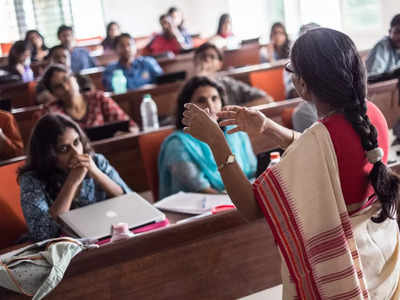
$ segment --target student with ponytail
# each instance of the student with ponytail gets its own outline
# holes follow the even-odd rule
[[[278,245],[282,259],[283,299],[399,299],[400,256],[399,233],[397,222],[400,179],[386,167],[389,143],[387,123],[379,109],[366,99],[366,70],[351,39],[343,33],[328,28],[318,28],[309,31],[297,39],[291,51],[290,62],[285,68],[291,73],[296,90],[305,101],[313,103],[317,109],[320,120],[302,134],[283,127],[256,111],[248,108],[234,106],[226,107],[217,115],[222,121],[218,124],[209,117],[208,112],[193,104],[187,104],[182,122],[186,126],[184,131],[209,144],[219,168],[226,190],[242,215],[249,220],[264,216],[268,223]],[[266,150],[280,146],[286,149],[280,163],[267,169],[252,185],[246,178],[232,156],[220,128],[229,125],[237,125],[231,132],[244,131],[256,141],[263,141],[263,146]]]

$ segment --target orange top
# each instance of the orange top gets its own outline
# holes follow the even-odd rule
[[[0,110],[0,127],[3,133],[0,139],[0,160],[6,160],[23,154],[23,142],[18,127],[14,118],[11,113],[5,112],[7,111]]]

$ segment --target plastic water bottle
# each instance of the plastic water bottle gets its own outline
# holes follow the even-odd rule
[[[127,90],[127,80],[125,76],[124,75],[123,70],[118,69],[113,72],[112,82],[112,86],[114,93],[118,94],[125,93]]]
[[[279,163],[281,159],[280,154],[279,152],[271,152],[270,155],[270,162],[268,166],[268,168],[273,166]]]
[[[150,94],[149,94],[144,95],[140,108],[142,121],[143,132],[144,131],[160,128],[159,127],[157,107],[157,106],[153,99],[152,99]]]

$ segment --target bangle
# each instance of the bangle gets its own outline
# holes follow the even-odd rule
[[[291,130],[291,134],[292,133],[290,142],[285,146],[279,145],[282,149],[286,149],[287,148],[294,142],[295,138],[295,131],[293,130]]]
[[[220,171],[229,164],[231,164],[235,162],[235,160],[236,160],[234,155],[232,154],[230,154],[227,158],[225,162],[218,166],[218,170]]]

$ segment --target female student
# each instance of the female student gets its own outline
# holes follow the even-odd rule
[[[27,43],[31,50],[31,58],[32,62],[45,60],[45,58],[48,54],[48,49],[44,42],[44,39],[42,35],[36,30],[30,30],[26,32],[25,39],[25,43]]]
[[[212,157],[210,149],[207,145],[195,138],[183,132],[183,126],[182,122],[184,107],[185,103],[194,103],[201,107],[210,111],[211,118],[216,121],[218,112],[220,112],[225,102],[225,96],[223,88],[214,81],[206,77],[194,77],[186,83],[178,97],[178,106],[177,111],[176,126],[178,130],[168,137],[162,145],[159,158],[159,182],[160,198],[182,191],[189,192],[214,193],[220,193],[225,189],[221,178],[218,172],[218,167]],[[256,169],[256,158],[253,152],[248,136],[242,133],[227,136],[228,143],[233,153],[235,153],[241,167],[248,178],[254,177]]]
[[[60,227],[56,220],[58,216],[72,209],[84,206],[126,193],[131,191],[115,170],[103,155],[93,153],[86,137],[78,125],[69,118],[59,114],[48,114],[39,120],[32,133],[26,164],[19,171],[19,182],[21,190],[21,206],[27,223],[30,239],[37,241],[57,237],[60,233]]]
[[[233,49],[239,47],[240,40],[236,39],[232,31],[232,20],[230,15],[228,14],[222,14],[219,19],[216,36],[215,35],[208,40],[208,42],[213,44],[215,45],[220,49]]]
[[[49,112],[66,114],[76,121],[82,128],[104,125],[105,123],[123,120],[130,120],[127,115],[111,98],[105,97],[103,93],[94,91],[86,93],[81,93],[75,77],[71,76],[62,66],[54,65],[48,68],[42,79],[43,86],[59,101],[52,104],[47,108]],[[133,132],[138,129],[136,124],[131,119],[131,126]]]
[[[290,41],[285,27],[282,23],[278,22],[272,25],[270,33],[270,42],[266,48],[261,48],[260,52],[261,58],[261,62],[271,62],[282,59],[285,59],[289,57],[290,45]]]
[[[101,44],[103,48],[104,52],[109,52],[114,50],[114,42],[116,37],[120,35],[120,27],[118,23],[114,22],[109,22],[106,28],[106,37],[102,42]]]
[[[398,283],[400,273],[399,246],[399,229],[396,221],[399,197],[399,178],[386,167],[388,147],[388,128],[383,115],[374,105],[366,100],[366,70],[353,42],[347,35],[331,29],[318,28],[309,31],[297,39],[291,51],[290,63],[287,67],[292,74],[294,84],[299,95],[304,99],[315,104],[321,119],[301,135],[279,125],[258,112],[247,108],[231,107],[218,115],[225,119],[219,125],[204,110],[193,104],[187,104],[183,122],[188,127],[183,130],[208,144],[213,153],[228,193],[242,215],[249,220],[264,215],[273,233],[282,257],[283,299],[399,299]],[[251,185],[235,161],[220,129],[220,125],[238,125],[231,132],[243,130],[251,136],[264,135],[266,150],[278,145],[287,149],[280,163],[268,169]]]
[[[22,39],[14,43],[11,48],[9,53],[8,60],[8,65],[6,69],[9,73],[13,75],[17,75],[19,79],[23,82],[28,82],[33,81],[34,77],[33,71],[30,67],[30,54],[31,56],[30,50],[26,43]]]

